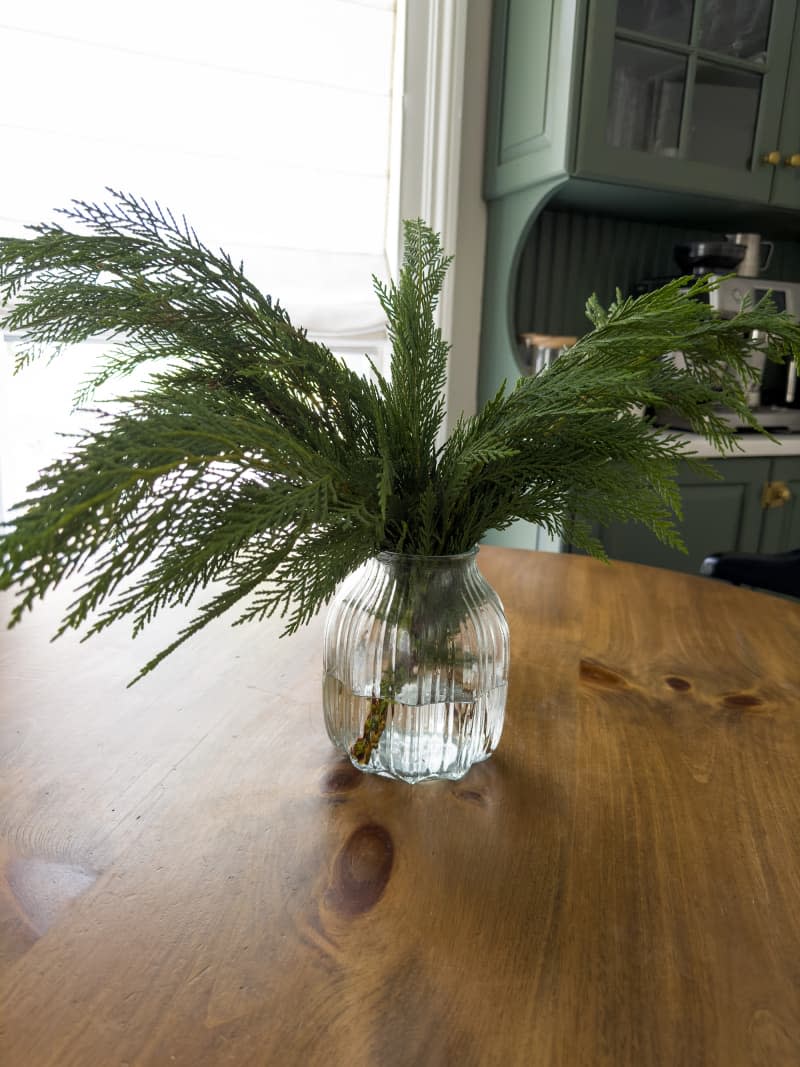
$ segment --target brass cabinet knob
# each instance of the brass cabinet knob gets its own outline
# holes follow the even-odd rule
[[[784,165],[795,168],[800,167],[800,152],[798,153],[794,153],[788,156],[784,160]]]
[[[782,158],[780,151],[774,150],[761,156],[761,163],[777,166],[780,163]]]
[[[792,494],[790,488],[785,482],[779,481],[765,483],[762,490],[761,503],[762,508],[774,508],[784,506],[791,498]]]

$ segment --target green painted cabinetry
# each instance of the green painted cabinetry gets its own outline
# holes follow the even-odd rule
[[[776,168],[772,188],[771,203],[776,206],[796,210],[800,208],[800,10],[799,8],[796,21],[790,67],[782,115],[778,147],[782,157],[782,163]]]
[[[718,552],[778,552],[800,547],[800,455],[776,459],[762,458],[727,459],[715,461],[712,465],[723,478],[713,482],[684,468],[679,475],[684,517],[679,528],[688,550],[685,555],[664,545],[639,524],[618,524],[596,531],[611,558],[697,574],[705,556]],[[762,506],[765,485],[778,482],[784,484],[792,495],[778,506],[769,508]]]
[[[717,232],[756,230],[778,238],[796,239],[800,226],[800,0],[760,0],[749,3],[694,0],[494,0],[484,190],[489,207],[478,401],[485,404],[502,382],[517,378],[515,304],[521,256],[537,218],[547,206]],[[763,163],[761,157],[772,154],[777,164]],[[571,250],[581,262],[582,249]],[[594,286],[578,295],[583,301]]]
[[[495,5],[487,137],[486,194],[490,199],[554,179],[577,179],[736,200],[745,203],[800,209],[800,164],[800,143],[800,23],[797,0],[761,0],[751,3],[721,3],[715,0],[500,0]]]
[[[775,197],[788,207],[800,208],[800,168],[789,168],[783,161],[800,150],[800,128],[793,113],[798,93],[798,46],[793,47],[797,3],[793,0],[765,0],[759,3],[721,5],[714,0],[660,2],[656,0],[590,0],[574,173],[581,176],[735,198],[752,203],[768,203]]]
[[[536,222],[546,210],[617,221],[617,235],[628,220],[703,233],[760,231],[778,243],[797,243],[800,221],[800,0],[494,0],[484,186],[488,215],[478,392],[479,406],[520,375],[519,331],[573,333],[573,328],[543,329],[541,321],[521,325],[521,265],[531,259],[552,278],[553,290],[577,289],[568,297],[579,306],[594,289],[671,269],[651,262],[641,241],[629,247],[610,243],[598,253],[593,240],[556,242],[549,264],[530,253],[537,240]],[[751,475],[741,466],[742,483],[708,487],[685,482],[687,532],[699,547],[711,526],[712,549],[726,548],[732,535],[740,546],[754,514],[758,516],[758,537],[789,538],[775,519],[766,527],[745,483]],[[540,529],[522,523],[513,532],[514,544],[558,550]],[[608,531],[621,552],[627,552],[628,532]],[[698,552],[691,546],[685,569],[693,569]],[[640,546],[639,530],[629,536]]]
[[[573,153],[577,96],[576,76],[582,64],[584,11],[582,0],[498,0],[493,9],[491,69],[488,100],[485,187],[487,198],[492,199],[552,180],[563,181],[569,170],[568,161]]]

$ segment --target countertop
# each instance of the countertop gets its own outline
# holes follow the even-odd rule
[[[734,451],[721,454],[704,438],[698,434],[682,431],[668,431],[677,434],[691,443],[695,452],[703,458],[721,458],[730,459],[754,457],[773,457],[800,456],[800,433],[775,435],[777,440],[771,440],[759,433],[741,433],[736,436],[740,446]]]
[[[0,1058],[10,1067],[129,1064],[133,1067],[301,1067],[536,1067],[796,1065],[800,1060],[800,660],[800,606],[703,578],[573,556],[485,548],[479,566],[505,602],[511,630],[511,668],[506,725],[497,754],[459,781],[408,786],[359,773],[326,740],[320,701],[322,617],[292,637],[278,640],[279,620],[232,629],[219,619],[130,690],[124,684],[186,617],[179,612],[160,619],[135,642],[114,627],[81,646],[71,635],[48,644],[65,597],[49,600],[0,642]]]

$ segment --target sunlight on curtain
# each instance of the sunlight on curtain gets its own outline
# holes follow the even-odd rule
[[[5,234],[19,233],[23,222],[36,221],[71,198],[97,199],[107,185],[150,198],[186,215],[208,244],[222,245],[245,264],[256,283],[275,293],[310,329],[359,331],[381,320],[369,284],[371,272],[384,273],[393,54],[395,19],[393,0],[233,0],[212,6],[144,0],[132,6],[87,0],[26,0],[0,28],[0,96],[6,103],[1,129],[5,160],[0,226]]]
[[[372,289],[371,274],[385,277],[394,50],[397,19],[394,0],[231,0],[214,6],[149,0],[122,6],[96,0],[27,0],[0,16],[0,98],[5,101],[0,128],[5,163],[0,198],[0,235],[23,235],[25,224],[49,218],[71,199],[103,200],[105,186],[131,192],[186,215],[202,240],[243,260],[248,276],[263,290],[279,298],[297,324],[358,358],[358,338],[367,343],[381,336],[383,317]],[[51,444],[55,412],[67,408],[91,345],[62,366],[32,369],[9,386],[7,343],[3,369],[2,493],[6,506],[33,464],[20,458],[27,439],[38,437],[37,456]]]

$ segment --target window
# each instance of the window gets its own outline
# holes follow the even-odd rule
[[[485,227],[481,185],[490,6],[479,0],[266,0],[257,5],[238,0],[206,10],[185,0],[145,0],[129,9],[93,0],[28,0],[0,25],[0,93],[15,106],[0,113],[0,130],[6,163],[0,209],[0,234],[17,234],[72,198],[99,199],[106,184],[149,197],[188,215],[203,239],[243,259],[251,279],[285,303],[293,318],[359,370],[366,370],[365,353],[380,365],[386,352],[383,316],[372,291],[371,276],[397,272],[400,218],[421,216],[442,234],[445,247],[457,255],[440,306],[442,328],[453,345],[447,400],[452,417],[475,410]],[[11,347],[0,338],[0,516],[57,448],[56,428],[69,429],[68,403],[96,349],[90,345],[51,366],[31,368],[10,383]]]
[[[261,289],[279,298],[296,322],[364,370],[364,352],[381,361],[385,336],[382,312],[372,290],[371,275],[387,276],[387,244],[396,245],[397,211],[390,210],[393,100],[404,15],[391,0],[230,0],[221,6],[144,0],[128,8],[99,0],[27,0],[1,27],[0,99],[15,102],[0,124],[6,163],[0,212],[0,234],[24,235],[24,224],[54,217],[52,210],[73,199],[103,200],[106,186],[134,193],[185,214],[203,241],[244,261],[247,274]],[[57,452],[56,428],[70,429],[69,402],[98,348],[88,343],[47,367],[33,367],[11,382],[12,343],[7,338],[0,383],[2,497],[6,505],[18,498],[41,464]]]
[[[278,295],[298,320],[316,332],[363,332],[377,320],[369,274],[385,272],[393,67],[396,23],[394,0],[230,0],[221,6],[142,0],[131,9],[99,0],[28,0],[3,27],[0,98],[15,103],[2,128],[6,165],[0,227],[5,234],[21,232],[24,222],[37,221],[72,198],[103,199],[105,186],[129,191],[185,213],[203,239],[243,260],[254,282]]]

